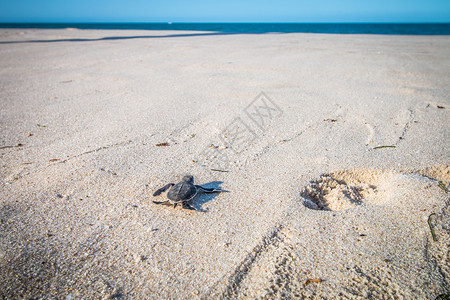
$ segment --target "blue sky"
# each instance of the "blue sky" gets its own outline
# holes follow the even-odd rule
[[[337,22],[450,22],[450,0],[323,0],[272,0],[223,0],[219,1],[195,0],[120,0],[80,0],[76,1],[66,0],[0,0],[0,22]]]

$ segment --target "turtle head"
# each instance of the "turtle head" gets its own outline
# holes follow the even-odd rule
[[[192,184],[194,183],[194,179],[192,175],[185,175],[182,179],[182,181]]]

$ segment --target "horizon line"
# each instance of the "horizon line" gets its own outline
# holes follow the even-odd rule
[[[411,21],[407,22],[403,21],[316,21],[294,22],[272,21],[268,22],[266,21],[262,22],[260,21],[256,22],[248,21],[221,21],[215,22],[191,21],[193,22],[185,21],[66,21],[68,22],[60,21],[0,21],[0,24],[194,24],[263,24],[450,24],[450,21],[443,22],[441,21]]]

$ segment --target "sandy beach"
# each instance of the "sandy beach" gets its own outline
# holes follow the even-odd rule
[[[0,29],[0,298],[11,299],[306,299],[432,299],[450,292],[450,210],[449,206],[450,158],[450,37],[444,36],[350,35],[316,34],[225,34],[210,32],[173,31]],[[165,196],[153,197],[153,192],[167,183],[180,181],[184,174],[192,174],[200,186],[226,189],[229,193],[203,194],[192,201],[193,210],[153,204]]]

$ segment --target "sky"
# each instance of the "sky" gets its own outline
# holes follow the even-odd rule
[[[450,0],[277,0],[208,0],[88,0],[0,0],[0,22],[450,22]]]

